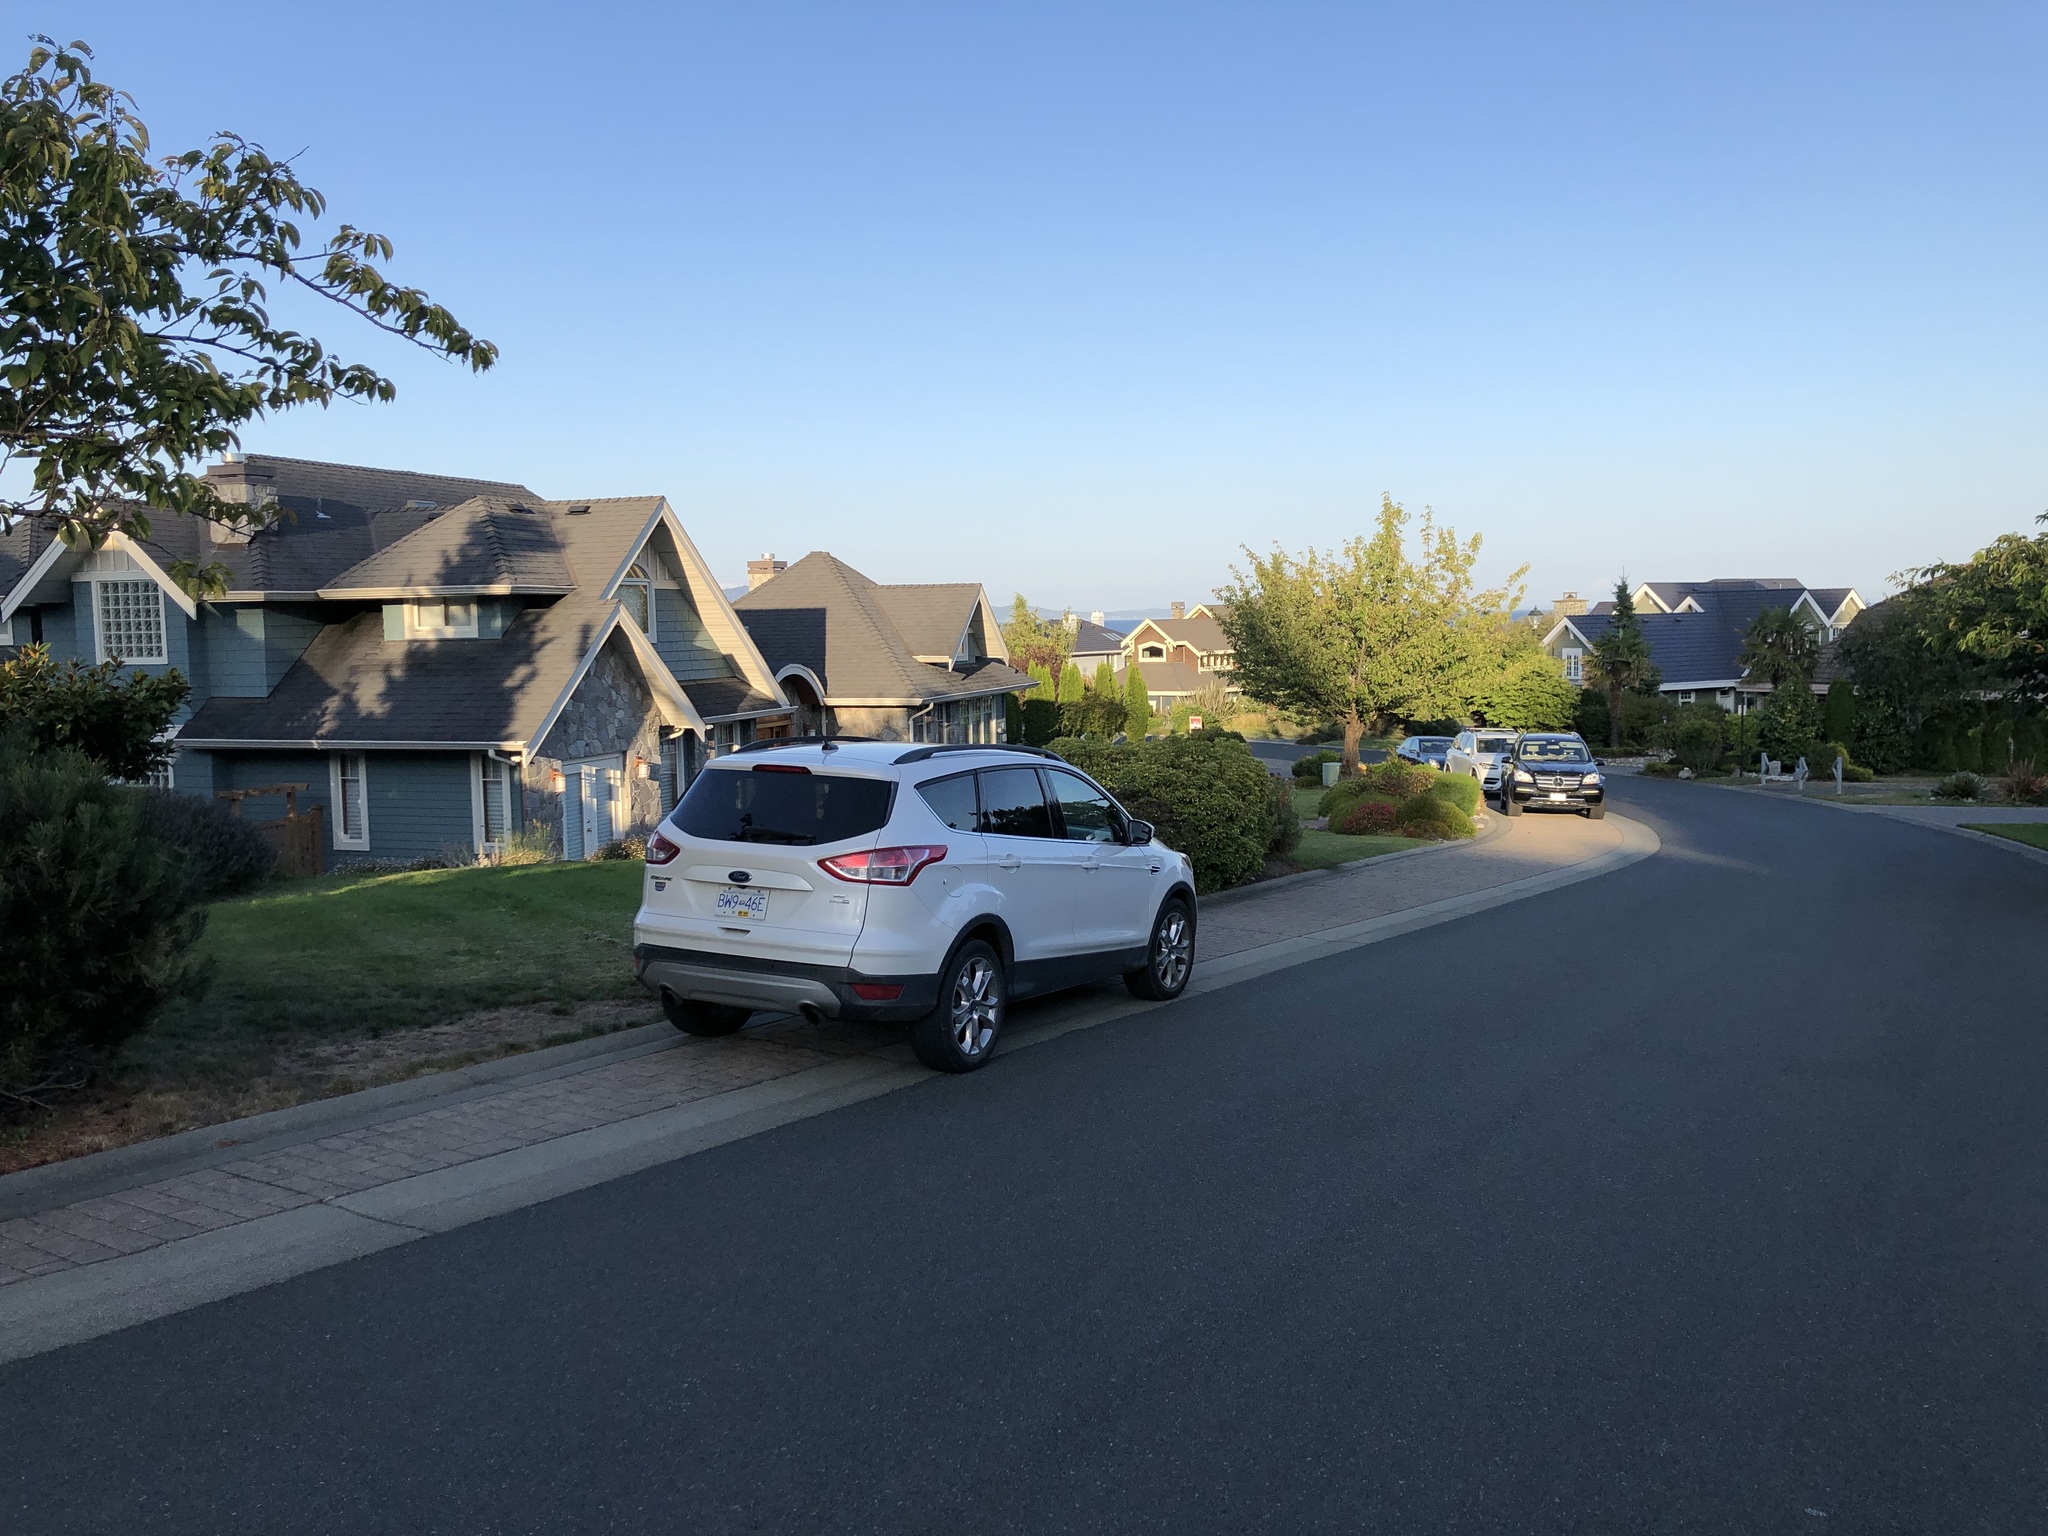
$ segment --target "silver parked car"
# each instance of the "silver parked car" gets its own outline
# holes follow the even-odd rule
[[[1479,780],[1485,795],[1492,796],[1498,787],[1501,759],[1513,749],[1519,733],[1509,730],[1474,728],[1460,733],[1454,738],[1444,763],[1446,771],[1466,774]]]

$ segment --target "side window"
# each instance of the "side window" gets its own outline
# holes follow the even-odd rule
[[[1054,834],[1049,810],[1036,770],[1029,768],[1000,768],[979,772],[980,830],[987,834],[1017,837],[1051,838]]]
[[[977,800],[974,774],[968,773],[919,785],[919,793],[940,821],[951,829],[966,832],[977,831]]]
[[[1055,801],[1059,807],[1065,839],[1106,843],[1121,842],[1120,817],[1111,801],[1091,784],[1077,774],[1056,768],[1047,770]]]

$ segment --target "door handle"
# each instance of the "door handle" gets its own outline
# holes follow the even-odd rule
[[[1005,871],[1013,871],[1021,867],[1021,860],[1013,854],[1005,854],[998,862],[997,867]]]
[[[1081,867],[1084,871],[1091,872],[1099,871],[1100,863],[1098,859],[1091,857],[1083,861]]]

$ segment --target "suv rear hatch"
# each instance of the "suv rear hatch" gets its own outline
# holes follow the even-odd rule
[[[780,763],[706,767],[657,834],[677,850],[659,863],[652,840],[636,942],[801,964],[847,966],[865,917],[869,887],[833,878],[818,867],[821,858],[873,849],[889,817],[895,788],[893,781]]]

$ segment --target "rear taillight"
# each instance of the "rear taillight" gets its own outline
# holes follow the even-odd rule
[[[856,982],[851,984],[851,988],[857,997],[865,1001],[876,1002],[891,1002],[899,1000],[904,990],[903,984],[889,984]]]
[[[847,854],[820,860],[819,865],[825,872],[844,881],[876,884],[909,885],[923,868],[946,857],[948,849],[943,845],[914,845],[878,849],[866,852]]]
[[[646,847],[645,862],[649,865],[664,865],[673,860],[682,850],[658,830],[649,835]]]

